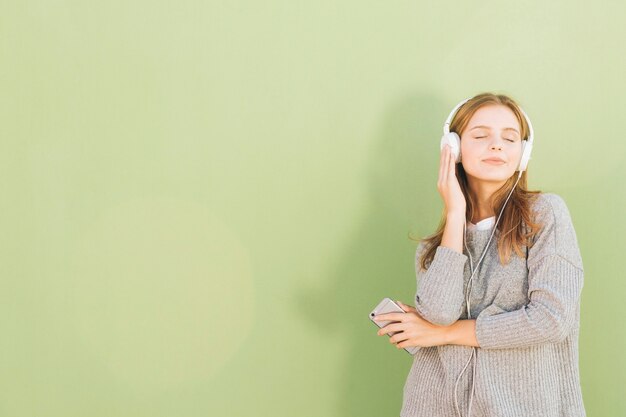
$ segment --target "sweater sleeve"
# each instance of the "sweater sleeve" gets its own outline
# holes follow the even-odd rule
[[[444,246],[438,246],[432,261],[426,271],[422,271],[419,266],[422,252],[425,246],[421,242],[416,249],[415,264],[417,283],[417,290],[415,298],[415,308],[421,317],[435,325],[447,326],[452,324],[458,320],[462,313],[464,297],[463,291],[464,283],[463,275],[465,263],[468,258],[466,255]]]
[[[528,270],[528,293],[529,303],[518,310],[507,312],[498,312],[498,306],[491,306],[482,311],[476,319],[476,338],[480,347],[486,349],[516,348],[548,343],[558,343],[566,338],[575,324],[583,282],[583,267],[576,236],[568,209],[562,198],[554,194],[545,194],[545,200],[540,203],[538,218],[545,225],[535,237],[534,243],[529,249],[527,262]]]

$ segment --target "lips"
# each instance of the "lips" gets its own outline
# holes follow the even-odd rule
[[[484,159],[483,162],[485,162],[489,164],[497,165],[501,165],[505,163],[506,162],[502,159],[498,158],[487,158],[489,159]]]

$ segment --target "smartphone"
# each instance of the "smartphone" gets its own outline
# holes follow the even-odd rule
[[[369,316],[371,321],[378,327],[381,328],[393,322],[389,320],[385,321],[374,321],[373,319],[376,315],[394,312],[406,313],[396,302],[386,297],[371,311]],[[404,348],[409,354],[413,355],[421,348],[418,346],[412,346],[410,347],[406,347]],[[389,338],[398,332],[390,332],[392,333],[387,333]]]

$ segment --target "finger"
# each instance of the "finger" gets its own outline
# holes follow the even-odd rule
[[[441,186],[442,183],[443,175],[446,165],[445,164],[445,155],[447,146],[446,144],[442,150],[441,149],[440,160],[440,164],[439,171],[438,182]]]
[[[397,302],[405,312],[416,312],[416,309],[413,307],[409,305],[407,305],[398,300],[397,301]]]
[[[404,318],[406,314],[404,313],[387,313],[383,314],[375,315],[374,320],[377,321],[402,321],[402,318]]]
[[[397,343],[396,346],[399,349],[404,349],[405,347],[409,347],[411,346],[407,340],[400,343]]]
[[[395,334],[389,339],[390,343],[395,343],[397,344],[405,341],[408,340],[408,336],[403,332],[399,332]]]
[[[450,151],[449,166],[449,168],[448,177],[452,179],[453,178],[455,177],[455,169],[456,163],[454,157]]]
[[[450,148],[448,144],[446,147],[446,151],[444,157],[444,161],[442,175],[442,182],[444,186],[447,184],[449,168],[449,164]]]
[[[390,324],[385,326],[381,328],[377,331],[378,335],[382,335],[391,333],[404,330],[403,329],[402,324],[396,323],[392,324]]]

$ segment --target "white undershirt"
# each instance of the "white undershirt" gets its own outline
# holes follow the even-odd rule
[[[480,221],[476,224],[472,224],[474,223],[470,222],[467,224],[467,229],[470,230],[488,230],[492,228],[495,222],[495,216],[491,216],[493,217],[486,218]]]

